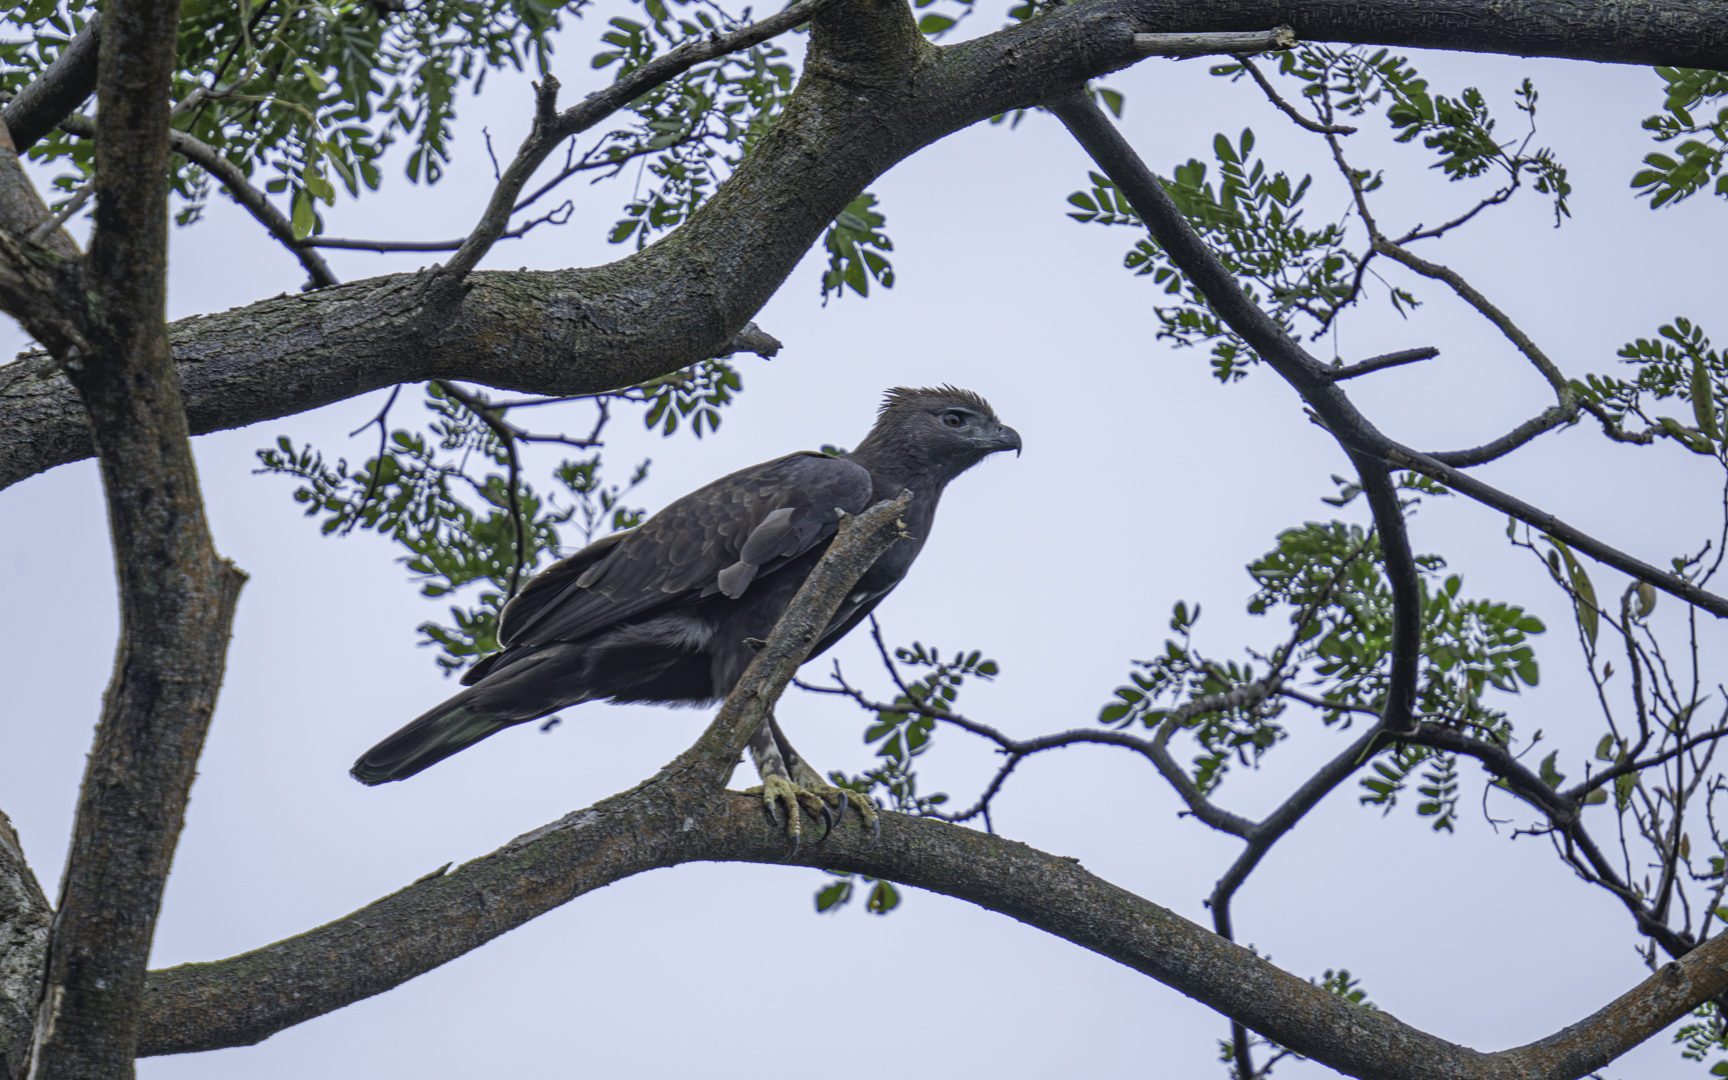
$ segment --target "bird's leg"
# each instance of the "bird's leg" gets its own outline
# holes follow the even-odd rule
[[[880,821],[874,804],[869,798],[851,790],[832,785],[792,747],[774,717],[770,715],[767,722],[782,758],[789,769],[791,779],[801,793],[800,800],[813,815],[823,817],[826,827],[820,844],[843,819],[849,805],[856,811],[862,822],[872,829],[872,843],[880,834]]]
[[[879,818],[874,804],[863,795],[830,784],[793,749],[773,717],[769,715],[752,736],[749,746],[752,758],[764,782],[760,787],[748,789],[748,794],[760,794],[771,817],[777,825],[781,824],[781,809],[786,811],[785,827],[791,841],[787,858],[795,857],[800,845],[802,825],[800,808],[823,820],[826,827],[819,844],[843,818],[849,804],[872,830],[872,841],[880,834]]]
[[[746,794],[761,794],[767,811],[777,826],[781,824],[780,810],[784,807],[786,814],[785,828],[790,839],[790,847],[786,857],[790,859],[797,854],[801,837],[800,792],[791,775],[774,737],[773,720],[771,715],[761,722],[749,741],[749,751],[763,784],[759,787],[747,789]]]

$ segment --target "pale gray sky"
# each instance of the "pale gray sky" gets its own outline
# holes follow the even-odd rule
[[[637,502],[652,508],[732,468],[826,442],[856,444],[887,385],[953,383],[982,392],[1025,438],[1025,455],[993,459],[949,488],[934,536],[906,585],[879,610],[889,640],[981,649],[1002,663],[999,682],[965,692],[963,710],[1020,736],[1089,725],[1135,659],[1160,651],[1176,598],[1205,604],[1198,637],[1215,657],[1272,643],[1283,628],[1243,614],[1249,562],[1284,528],[1338,513],[1319,501],[1348,463],[1269,370],[1220,388],[1200,354],[1154,341],[1156,290],[1119,265],[1135,234],[1068,221],[1064,197],[1086,185],[1087,160],[1051,117],[1033,114],[1016,131],[980,125],[924,150],[874,186],[895,244],[896,289],[819,304],[820,257],[809,257],[756,320],[787,345],[775,361],[741,358],[747,390],[714,437],[659,440],[622,415],[607,433],[610,462],[655,461]],[[815,870],[699,864],[643,875],[582,898],[410,984],[245,1048],[141,1062],[144,1080],[522,1074],[758,1076],[765,1069],[850,1071],[865,1063],[909,1077],[1092,1075],[1218,1077],[1223,1018],[1140,975],[1000,916],[915,890],[892,917],[814,915]],[[346,438],[378,409],[379,395],[195,441],[218,548],[248,572],[224,688],[162,915],[154,965],[230,956],[341,916],[449,861],[463,861],[645,777],[697,735],[707,713],[587,705],[550,734],[514,728],[404,784],[366,790],[345,774],[356,753],[452,691],[413,630],[442,611],[417,595],[391,546],[371,536],[321,539],[280,478],[252,476],[254,450],[285,434],[360,461],[374,444]],[[1458,836],[1435,835],[1404,806],[1384,819],[1341,788],[1272,853],[1236,901],[1238,936],[1302,977],[1347,966],[1381,1007],[1434,1034],[1486,1050],[1524,1043],[1583,1017],[1642,979],[1629,920],[1608,896],[1573,879],[1542,841],[1494,833],[1482,818],[1479,771],[1469,765]],[[1612,369],[1617,345],[1688,313],[1719,339],[1728,208],[1707,196],[1654,215],[1628,193],[1659,83],[1647,69],[1430,53],[1414,59],[1440,93],[1480,85],[1513,130],[1510,90],[1528,73],[1543,92],[1540,136],[1573,171],[1574,219],[1557,232],[1541,196],[1522,197],[1429,252],[1497,299],[1570,375]],[[46,886],[56,880],[116,631],[110,557],[94,466],[85,461],[0,492],[0,569],[6,570],[0,796]],[[1209,926],[1201,901],[1239,845],[1178,814],[1179,801],[1139,758],[1076,748],[1026,762],[998,803],[996,826]],[[1378,303],[1346,322],[1338,346],[1346,360],[1431,343],[1442,357],[1349,384],[1354,397],[1391,436],[1434,450],[1478,444],[1544,407],[1545,385],[1505,342],[1457,302],[1423,285],[1424,306],[1406,322]],[[1548,437],[1483,476],[1654,563],[1698,545],[1720,519],[1715,479],[1683,450],[1613,447],[1586,428]],[[1473,505],[1429,499],[1412,525],[1416,550],[1446,553],[1470,593],[1527,605],[1556,630],[1538,641],[1544,686],[1506,704],[1522,733],[1543,729],[1577,768],[1600,733],[1561,598],[1538,567],[1505,546],[1502,518]],[[1296,131],[1249,86],[1207,77],[1203,62],[1150,61],[1107,81],[1129,95],[1124,131],[1159,172],[1250,125],[1275,166],[1316,175],[1310,222],[1341,212],[1345,197],[1313,137]],[[385,193],[326,214],[332,234],[424,238],[460,235],[481,209],[491,177],[478,132],[488,126],[502,154],[518,141],[531,111],[525,80],[496,79],[481,100],[463,99],[455,167],[430,191],[390,173]],[[300,267],[228,201],[214,197],[205,223],[173,234],[172,316],[219,310],[299,287]],[[576,220],[494,250],[491,267],[593,265],[624,253],[603,240],[630,187],[572,187]],[[1390,170],[1381,216],[1392,228],[1451,216],[1470,196],[1427,171],[1427,151],[1392,146],[1371,114],[1357,158]],[[1292,737],[1258,774],[1233,777],[1220,799],[1239,813],[1265,813],[1341,742],[1292,710]],[[824,768],[864,769],[863,716],[829,700],[793,694],[780,711],[796,742]],[[993,768],[992,755],[964,734],[945,730],[920,765],[925,787],[969,803]],[[593,19],[577,24],[554,67],[571,100],[598,84],[586,60]],[[1658,1039],[1608,1070],[1609,1076],[1676,1076],[1683,1063]],[[333,253],[344,280],[417,266],[424,258]],[[885,685],[861,634],[833,652],[857,682]],[[1280,1077],[1333,1075],[1315,1064],[1289,1063]],[[412,390],[394,420],[416,418]]]

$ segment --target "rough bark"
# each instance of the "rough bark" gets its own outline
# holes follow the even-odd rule
[[[1609,0],[1531,0],[1527,2],[1396,0],[1218,0],[1084,0],[1007,30],[943,49],[910,39],[892,63],[880,47],[859,57],[837,35],[819,41],[787,114],[738,171],[685,226],[645,251],[603,267],[545,272],[475,274],[467,296],[428,308],[428,274],[387,276],[177,323],[172,334],[193,432],[215,431],[303,411],[394,383],[439,378],[468,380],[512,390],[566,394],[612,389],[666,373],[716,353],[752,317],[844,206],[877,176],[922,146],[1002,111],[1037,104],[1086,80],[1138,61],[1135,32],[1260,30],[1288,23],[1302,39],[1516,53],[1629,63],[1728,67],[1728,7],[1712,0],[1653,0],[1632,10]],[[0,486],[90,453],[75,396],[45,356],[0,368]],[[855,4],[818,21],[869,18],[869,5]]]
[[[881,877],[952,896],[1017,919],[1140,971],[1347,1075],[1367,1078],[1457,1080],[1561,1080],[1588,1074],[1652,1035],[1703,999],[1728,987],[1728,938],[1714,939],[1584,1021],[1525,1047],[1488,1055],[1412,1029],[1387,1012],[1362,1009],[1281,970],[1179,915],[1099,879],[1076,863],[1003,838],[931,820],[885,813],[881,840],[872,846],[863,830],[847,826],[790,862]],[[673,782],[666,772],[638,789],[568,815],[446,875],[428,877],[343,919],[260,950],[217,963],[185,965],[152,973],[140,1053],[179,1053],[255,1043],[286,1027],[395,986],[577,896],[638,872],[695,861],[783,862],[785,840],[755,798]]]
[[[100,12],[92,12],[83,28],[45,71],[22,90],[0,113],[0,118],[11,132],[16,153],[23,153],[52,130],[63,118],[77,109],[96,89],[101,20]]]
[[[0,1080],[23,1080],[31,1046],[35,1010],[41,995],[43,958],[46,952],[53,912],[41,888],[25,860],[20,841],[5,814],[0,811]]]
[[[106,495],[121,600],[121,635],[116,664],[82,786],[59,906],[51,934],[30,1075],[37,1080],[106,1080],[131,1076],[146,965],[162,893],[222,672],[233,611],[243,576],[216,556],[206,525],[165,322],[167,225],[168,94],[179,13],[179,0],[116,0],[107,7],[98,86],[96,223],[86,267],[88,348],[68,357],[67,366],[86,410]]]

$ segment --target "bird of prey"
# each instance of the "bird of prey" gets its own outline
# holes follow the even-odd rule
[[[902,580],[929,535],[941,495],[948,482],[993,452],[1022,447],[1018,433],[1000,423],[987,401],[968,391],[944,387],[888,390],[876,424],[854,451],[837,456],[805,450],[736,472],[678,499],[637,527],[609,535],[538,574],[504,607],[499,622],[500,651],[483,658],[463,676],[464,689],[370,749],[353,765],[352,776],[368,786],[407,778],[501,730],[591,700],[703,705],[726,698],[837,532],[840,512],[851,514],[911,490],[905,533],[864,575],[831,620],[809,655],[814,659],[856,625]],[[793,748],[770,716],[749,743],[771,815],[784,804],[795,840],[800,803],[833,825],[849,803],[874,826],[875,808],[860,796],[829,785]]]

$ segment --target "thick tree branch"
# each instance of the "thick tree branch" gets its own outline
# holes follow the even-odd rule
[[[84,27],[39,77],[24,88],[0,113],[0,118],[12,134],[13,154],[21,154],[54,129],[62,119],[77,110],[96,90],[98,57],[102,16],[91,9]]]
[[[53,224],[54,218],[14,152],[9,128],[0,124],[0,227],[22,242]],[[63,230],[56,227],[34,243],[54,259],[65,261],[77,259],[81,254],[75,242]]]
[[[169,92],[179,18],[179,0],[112,0],[105,9],[98,88],[95,227],[87,264],[89,350],[67,365],[89,417],[107,501],[121,601],[119,653],[83,781],[59,905],[50,938],[30,1074],[33,1080],[115,1080],[131,1076],[147,961],[162,894],[222,673],[233,612],[243,576],[215,555],[205,520],[165,324]]]
[[[35,1012],[41,996],[43,963],[54,913],[25,859],[21,844],[6,815],[0,811],[0,1080],[25,1080],[33,1034]]]
[[[1243,1021],[1266,1036],[1354,1077],[1445,1078],[1576,1078],[1602,1066],[1728,985],[1728,937],[1713,940],[1582,1022],[1539,1042],[1496,1054],[1482,1054],[1411,1029],[1388,1013],[1362,1009],[1296,978],[1175,914],[1089,874],[1073,861],[958,826],[886,813],[882,839],[872,846],[860,831],[842,830],[792,862],[881,877],[978,903],[1116,960]],[[702,793],[663,774],[648,783],[526,835],[446,875],[432,875],[341,920],[242,957],[157,971],[152,977],[143,1053],[164,1054],[251,1044],[274,1032],[399,984],[588,891],[649,869],[693,861],[783,862],[784,839],[751,796]]]
[[[786,112],[734,175],[686,225],[648,250],[602,268],[541,273],[475,273],[457,311],[425,313],[417,275],[398,275],[181,322],[173,334],[193,432],[214,431],[302,411],[395,383],[447,377],[513,390],[560,395],[589,393],[631,385],[714,355],[761,306],[847,202],[889,167],[921,147],[988,116],[1026,106],[1136,61],[1134,32],[1257,30],[1288,23],[1302,39],[1490,51],[1696,67],[1728,67],[1728,10],[1713,0],[1658,0],[1633,24],[1607,0],[1531,0],[1513,5],[1471,0],[1441,19],[1424,0],[1379,0],[1369,8],[1354,0],[1217,0],[1200,16],[1179,0],[1083,0],[1017,26],[958,45],[920,50],[913,77],[862,88],[810,67]],[[44,357],[0,368],[0,486],[90,453],[75,397]]]

